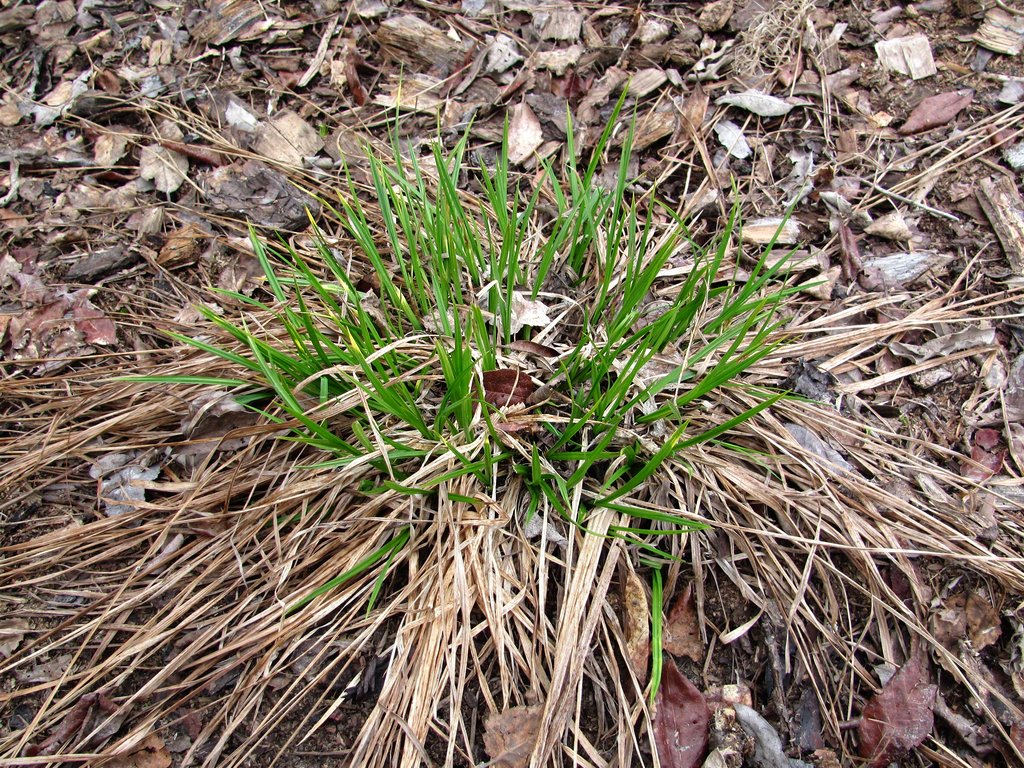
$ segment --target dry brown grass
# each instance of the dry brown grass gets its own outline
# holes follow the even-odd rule
[[[241,765],[274,728],[302,713],[302,724],[280,742],[279,755],[295,748],[340,706],[337,683],[360,671],[368,656],[393,646],[381,695],[350,751],[353,765],[415,765],[430,748],[433,761],[473,760],[484,714],[520,704],[543,704],[545,717],[534,757],[536,765],[604,765],[609,754],[636,761],[650,750],[651,726],[642,686],[624,662],[623,629],[607,598],[619,567],[636,559],[625,542],[580,533],[543,508],[549,526],[541,539],[530,540],[521,527],[522,491],[513,479],[488,505],[471,506],[448,496],[470,493],[456,484],[432,500],[388,491],[368,499],[356,491],[364,469],[310,469],[302,448],[276,441],[268,429],[253,429],[251,446],[150,487],[151,500],[129,514],[110,518],[75,509],[70,524],[4,547],[0,601],[35,624],[30,640],[0,667],[3,676],[65,653],[72,657],[61,677],[2,694],[9,701],[41,702],[29,726],[1,737],[2,753],[12,759],[53,731],[83,694],[105,689],[131,725],[111,743],[91,744],[85,734],[65,746],[80,759],[122,751],[190,708],[202,712],[204,731],[189,753],[207,765]],[[1017,536],[983,544],[965,511],[980,492],[938,466],[923,445],[824,406],[790,401],[739,429],[730,441],[751,451],[745,456],[723,446],[695,447],[671,463],[665,485],[648,492],[651,507],[685,511],[711,528],[670,545],[681,560],[668,571],[670,590],[684,568],[692,568],[702,610],[717,597],[715,585],[729,580],[775,633],[783,667],[813,686],[825,708],[827,730],[842,741],[841,724],[857,716],[854,693],[874,685],[873,663],[904,659],[912,642],[927,643],[968,689],[983,684],[963,662],[935,643],[923,618],[892,591],[890,568],[904,575],[914,590],[922,589],[917,563],[928,557],[949,561],[1016,594],[1024,593],[1024,566]],[[160,449],[180,443],[181,404],[197,393],[112,380],[127,371],[211,372],[219,363],[173,348],[141,362],[105,357],[58,384],[10,377],[0,385],[16,433],[3,438],[1,488],[7,510],[56,481],[85,482],[83,467],[107,451]],[[843,312],[789,329],[797,338],[751,374],[751,381],[776,381],[796,355],[842,364],[854,352],[913,329],[963,316],[957,306],[938,301],[897,322],[845,327]],[[287,607],[369,554],[410,523],[414,532],[372,612],[365,611],[376,572],[355,578],[294,614]],[[829,466],[790,437],[786,423],[800,424],[845,448],[853,473]],[[736,390],[696,416],[709,425],[750,405]],[[588,522],[596,535],[620,520],[606,510]],[[739,639],[746,629],[726,625],[708,648]],[[548,539],[556,529],[568,538],[564,548]],[[75,595],[76,608],[61,607],[61,596]],[[164,553],[167,543],[182,535],[181,547]]]

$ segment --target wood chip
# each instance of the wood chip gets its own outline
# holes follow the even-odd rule
[[[438,66],[449,70],[461,63],[468,47],[465,44],[455,40],[418,17],[407,15],[402,15],[387,19],[381,23],[377,33],[377,39],[380,45],[396,58],[407,63],[430,67]]]
[[[223,45],[235,40],[246,41],[256,39],[273,26],[277,18],[269,15],[273,12],[271,8],[265,10],[263,5],[253,0],[211,0],[206,11],[191,31],[192,37],[196,40],[214,45]]]
[[[999,7],[995,7],[987,10],[983,23],[975,34],[973,39],[984,48],[995,52],[1013,56],[1019,55],[1024,46],[1024,17],[1012,14]]]
[[[559,76],[564,75],[569,68],[577,65],[584,51],[583,47],[579,45],[572,45],[566,48],[549,51],[538,51],[532,55],[529,62],[532,68],[549,70]]]
[[[741,240],[748,243],[767,244],[774,238],[776,244],[794,244],[798,242],[800,237],[800,228],[798,223],[794,218],[784,219],[780,217],[757,219],[743,224],[741,231]]]
[[[1024,201],[1014,183],[1005,177],[1001,176],[994,180],[990,178],[982,180],[977,195],[979,203],[992,226],[1015,273],[1024,277]]]
[[[666,82],[668,78],[665,72],[659,68],[648,68],[639,71],[630,79],[627,91],[629,95],[638,98],[645,96],[658,88]]]
[[[875,49],[880,65],[885,69],[909,76],[915,80],[931,76],[937,73],[933,58],[930,41],[926,36],[919,34],[890,40],[882,41],[875,44]]]
[[[534,19],[535,26],[539,26],[541,38],[545,40],[578,41],[580,35],[583,19],[583,15],[568,5],[564,7],[558,7],[548,12],[535,14]]]

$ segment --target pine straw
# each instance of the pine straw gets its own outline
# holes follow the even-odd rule
[[[475,764],[485,716],[516,705],[543,704],[543,722],[533,764],[597,766],[650,760],[652,727],[643,687],[626,663],[622,619],[607,598],[625,569],[637,568],[637,553],[620,540],[582,534],[542,507],[547,526],[533,539],[522,528],[526,494],[515,477],[488,502],[474,505],[453,499],[482,495],[463,478],[430,498],[387,492],[369,498],[356,490],[367,466],[314,470],[309,450],[275,439],[279,426],[245,429],[251,444],[239,453],[215,454],[205,465],[149,486],[150,500],[118,518],[79,512],[83,520],[5,547],[0,589],[3,608],[36,623],[30,640],[0,666],[3,678],[65,653],[73,657],[60,679],[16,687],[1,699],[40,704],[29,726],[0,737],[0,754],[11,760],[55,730],[82,695],[102,690],[115,701],[127,724],[109,741],[78,734],[59,757],[25,759],[83,761],[128,750],[152,731],[197,711],[204,727],[186,757],[208,765],[241,766],[279,725],[277,756],[294,751],[342,705],[340,691],[376,655],[388,666],[382,691],[357,738],[345,747],[352,765]],[[728,580],[758,612],[765,633],[776,638],[779,668],[815,689],[831,739],[852,747],[841,725],[857,716],[860,698],[878,686],[872,667],[879,662],[902,663],[916,643],[928,644],[955,680],[975,694],[986,682],[932,638],[919,607],[927,605],[915,564],[928,557],[951,562],[1017,595],[1024,594],[1020,527],[1007,517],[1004,536],[987,545],[964,507],[978,492],[940,467],[921,444],[821,405],[788,400],[743,426],[729,439],[750,454],[719,445],[696,446],[665,469],[645,500],[654,509],[683,510],[712,527],[706,532],[664,543],[682,558],[669,570],[669,591],[692,569],[702,616],[719,597],[714,586]],[[0,494],[9,510],[34,490],[62,481],[89,487],[84,468],[107,452],[174,449],[182,444],[183,405],[202,392],[115,381],[123,373],[225,374],[219,361],[173,348],[139,362],[105,357],[63,383],[11,378],[0,384],[3,399],[18,406],[6,417],[24,430],[0,441]],[[873,326],[843,326],[864,304],[804,324],[795,338],[749,376],[752,383],[777,383],[797,355],[840,365],[890,337],[942,321],[965,319],[962,308],[936,300],[901,320]],[[366,612],[377,571],[372,569],[292,613],[287,608],[367,556],[411,523],[411,544],[397,554],[376,606]],[[832,466],[796,442],[785,425],[793,423],[843,447],[856,472]],[[694,415],[695,428],[707,428],[753,404],[741,390],[731,390]],[[595,535],[626,521],[604,509],[587,521]],[[750,628],[724,626],[708,648],[712,654]],[[890,587],[893,572],[904,575],[915,594],[909,604]],[[441,455],[433,471],[456,465]],[[1004,727],[990,710],[990,726]]]

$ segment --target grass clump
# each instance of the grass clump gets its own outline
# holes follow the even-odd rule
[[[492,167],[468,162],[468,133],[447,153],[435,142],[425,160],[396,148],[388,159],[369,155],[369,182],[361,187],[351,174],[332,211],[345,237],[331,238],[313,223],[310,250],[281,238],[265,243],[254,230],[250,238],[265,275],[269,296],[261,301],[233,291],[222,294],[244,309],[239,320],[201,310],[233,343],[176,337],[226,361],[242,373],[229,377],[150,377],[164,382],[218,384],[235,389],[235,397],[286,431],[285,439],[307,444],[310,467],[337,469],[364,499],[360,514],[369,515],[419,497],[429,510],[455,504],[488,516],[512,509],[522,523],[551,511],[584,532],[595,509],[617,513],[606,535],[627,541],[649,565],[658,565],[670,557],[661,537],[684,534],[701,527],[681,510],[660,506],[654,490],[687,474],[686,449],[722,436],[776,401],[778,394],[745,388],[746,408],[713,422],[694,418],[722,388],[740,387],[739,376],[771,352],[779,302],[791,291],[780,278],[785,261],[763,256],[741,281],[734,255],[739,223],[735,206],[721,230],[701,245],[675,212],[634,188],[629,175],[631,136],[624,141],[613,186],[601,186],[597,175],[610,144],[616,113],[584,167],[570,139],[562,169],[542,161],[532,190],[512,178],[505,141]],[[357,577],[374,577],[366,594],[372,610],[389,572],[418,533],[412,514],[405,523],[391,519],[367,555],[288,602],[289,614]],[[660,658],[656,651],[652,678],[656,689]],[[477,198],[463,191],[468,183],[482,191]]]

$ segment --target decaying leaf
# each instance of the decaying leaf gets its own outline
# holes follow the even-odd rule
[[[783,99],[755,90],[748,90],[741,93],[724,95],[716,100],[716,104],[723,104],[737,107],[762,117],[776,117],[785,115],[792,110],[795,105],[788,102]]]
[[[973,101],[974,90],[967,89],[939,94],[925,98],[910,114],[903,126],[899,129],[899,133],[906,135],[925,131],[947,124]]]
[[[315,154],[323,148],[323,141],[316,130],[311,126],[298,114],[290,110],[284,110],[260,127],[254,149],[263,156],[283,164],[302,168],[304,158]]]
[[[918,651],[890,680],[880,692],[863,709],[858,730],[860,755],[869,761],[872,768],[882,768],[920,744],[932,731],[934,723],[934,708],[937,686],[927,682],[928,669],[924,654]]]
[[[531,157],[540,146],[543,141],[542,129],[539,121],[532,109],[523,101],[514,107],[509,121],[508,134],[508,160],[514,164],[521,164]]]
[[[501,407],[525,403],[536,389],[536,385],[528,375],[517,370],[505,368],[483,372],[484,397],[486,401],[494,406]]]
[[[708,745],[708,731],[710,720],[710,710],[703,695],[678,669],[673,661],[667,659],[663,669],[661,683],[655,703],[656,709],[654,721],[655,741],[660,762],[663,768],[695,768],[701,765]]]
[[[26,753],[31,757],[54,754],[61,745],[81,732],[92,730],[84,726],[87,720],[103,714],[109,715],[117,711],[117,707],[102,691],[81,696],[51,735],[40,744],[27,746]]]
[[[700,631],[699,621],[691,583],[673,605],[667,617],[663,632],[663,648],[675,656],[685,656],[698,663],[704,662],[705,651]]]
[[[491,715],[487,718],[483,737],[485,749],[492,760],[490,765],[500,768],[526,768],[537,739],[543,713],[543,707],[537,705],[513,707]]]
[[[0,658],[4,659],[9,658],[20,645],[24,637],[25,632],[30,628],[27,620],[17,618],[0,621]]]
[[[168,194],[175,192],[182,184],[187,177],[189,168],[189,161],[184,155],[159,145],[150,145],[143,148],[140,156],[139,169],[140,178],[151,180],[158,191]]]
[[[650,607],[645,586],[633,568],[626,566],[623,584],[623,614],[622,618],[626,643],[626,653],[633,672],[643,686],[647,683],[650,652]]]
[[[975,651],[980,651],[992,645],[999,640],[1002,634],[1000,613],[987,598],[975,591],[971,591],[967,597],[965,608],[967,626],[971,643]]]
[[[541,301],[527,298],[526,294],[516,291],[512,296],[509,334],[517,334],[524,326],[539,327],[545,327],[551,322],[548,313],[548,306]]]
[[[168,768],[172,762],[172,757],[158,734],[150,732],[132,752],[124,755],[119,755],[103,764],[109,768]]]
[[[738,159],[744,159],[750,156],[752,151],[741,129],[733,121],[724,120],[715,124],[714,130],[719,141],[729,154]]]

